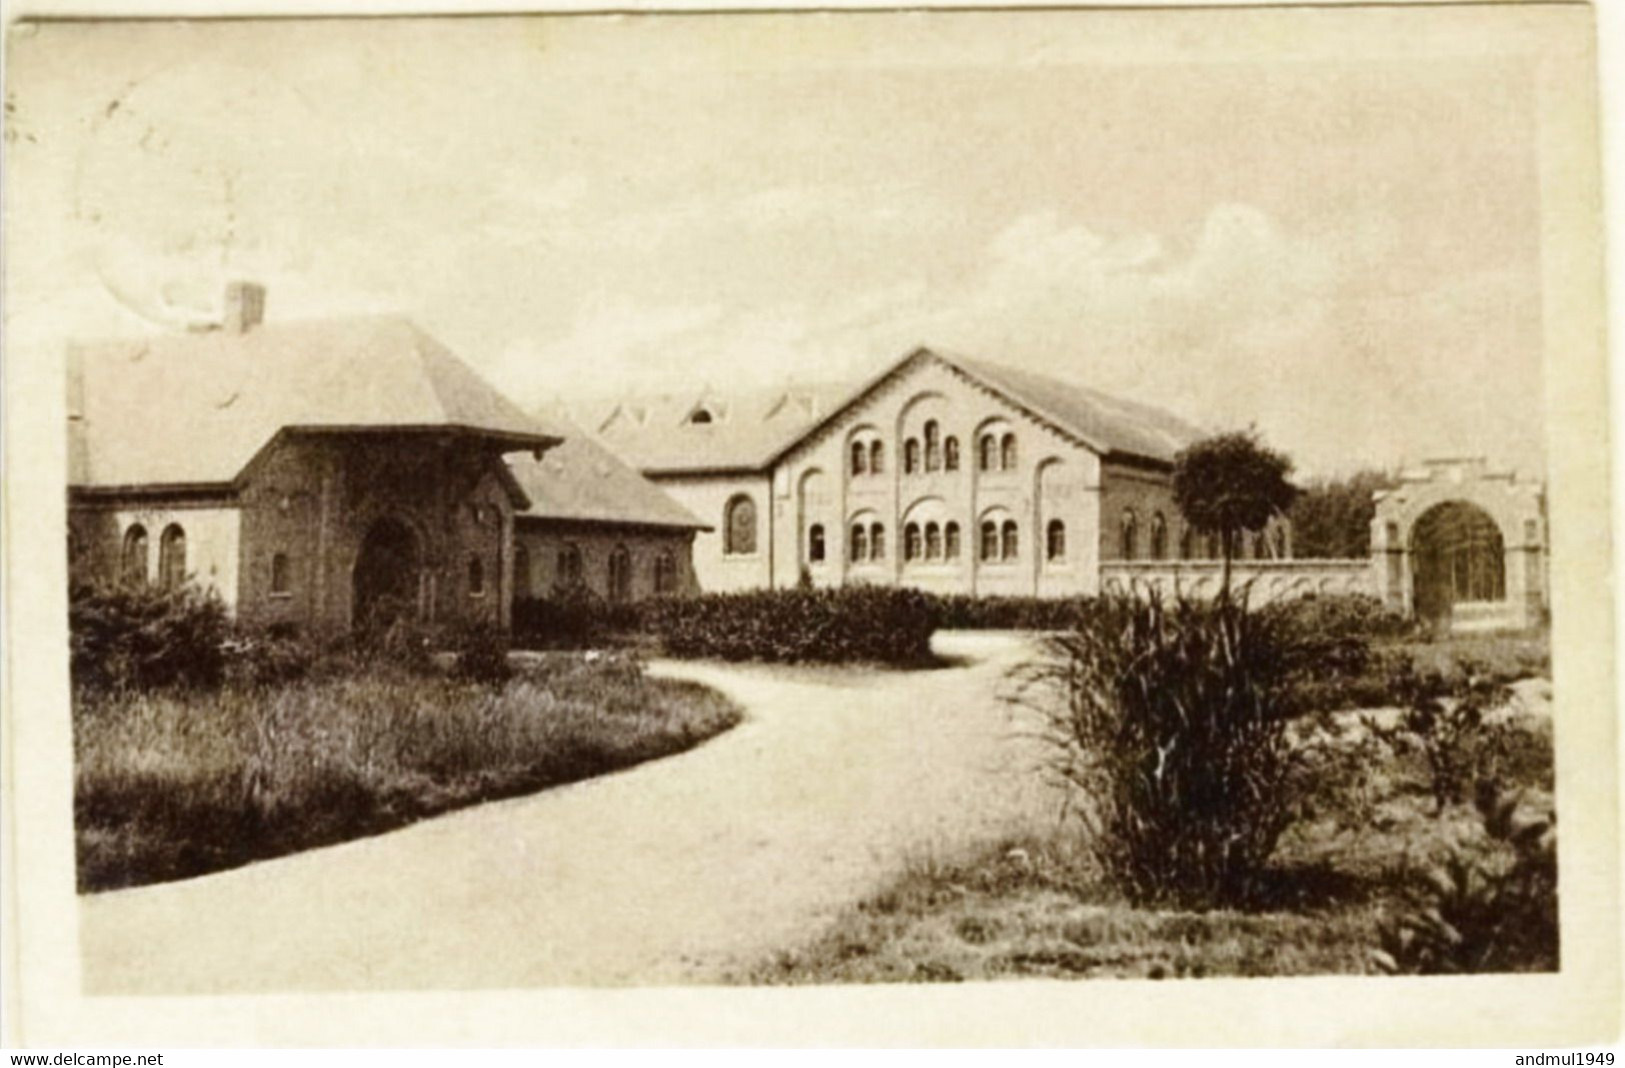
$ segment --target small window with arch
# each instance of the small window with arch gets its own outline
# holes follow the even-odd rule
[[[922,535],[920,526],[916,523],[910,522],[904,528],[904,560],[910,562],[919,560],[922,555]]]
[[[957,437],[950,435],[943,441],[943,467],[946,472],[957,472],[960,467],[960,455],[959,442]]]
[[[148,537],[146,529],[141,523],[134,523],[127,529],[123,541],[120,572],[120,577],[125,584],[136,586],[144,586],[148,579]]]
[[[1001,557],[1008,562],[1018,559],[1019,551],[1018,526],[1014,520],[1006,520],[1003,524],[1001,530]]]
[[[1065,560],[1067,551],[1066,542],[1066,529],[1064,521],[1058,518],[1049,520],[1046,530],[1046,543],[1045,548],[1046,560],[1052,563],[1057,563]]]
[[[812,563],[821,563],[825,561],[826,555],[825,528],[822,523],[812,523],[808,531],[808,561]]]

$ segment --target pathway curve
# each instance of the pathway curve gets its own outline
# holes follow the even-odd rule
[[[917,851],[964,845],[1053,814],[1057,799],[1032,773],[1034,754],[994,695],[1004,672],[1024,651],[1020,639],[1001,635],[943,634],[938,650],[964,659],[959,666],[915,673],[659,662],[650,670],[710,684],[737,700],[749,713],[743,725],[689,752],[537,795],[473,807],[386,834],[187,881],[87,896],[80,911],[86,993],[201,993],[696,982],[816,935],[840,907],[872,890]]]

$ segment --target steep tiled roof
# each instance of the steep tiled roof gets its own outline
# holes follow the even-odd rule
[[[1201,430],[1165,411],[1045,375],[922,347],[906,355],[863,383],[786,388],[734,398],[668,395],[622,400],[600,412],[593,422],[606,444],[629,462],[650,475],[764,469],[812,433],[903,370],[921,360],[936,360],[1105,455],[1171,463],[1177,451],[1201,436]],[[711,416],[708,422],[695,423],[690,417],[703,407]]]
[[[523,413],[444,346],[406,320],[391,316],[260,325],[241,333],[221,330],[81,345],[69,352],[70,485],[81,488],[226,484],[282,429],[455,430],[477,433],[520,448],[549,445],[561,436],[546,423]]]
[[[701,391],[685,394],[667,393],[623,399],[597,406],[596,410],[578,409],[581,419],[618,455],[637,468],[650,474],[692,471],[753,470],[765,467],[783,450],[796,442],[852,392],[849,384],[821,384],[761,390],[740,394],[714,395]],[[708,421],[698,422],[694,417],[701,412]]]
[[[531,504],[518,515],[548,519],[601,522],[692,529],[710,529],[660,489],[587,434],[555,417],[566,439],[537,459],[525,453],[507,457],[507,463]]]

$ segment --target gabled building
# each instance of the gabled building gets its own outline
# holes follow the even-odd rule
[[[694,564],[700,588],[717,590],[858,582],[908,585],[945,592],[1056,596],[1098,592],[1104,571],[1118,562],[1201,560],[1217,556],[1217,545],[1185,527],[1173,502],[1170,475],[1177,450],[1201,436],[1197,428],[1161,410],[1039,374],[921,347],[861,383],[843,388],[813,387],[731,398],[709,394],[621,400],[597,415],[591,426],[607,445],[713,528],[695,538]],[[1284,521],[1246,542],[1246,558],[1289,558],[1290,533]]]
[[[243,621],[331,633],[402,615],[427,622],[508,624],[516,582],[528,581],[526,560],[515,578],[515,556],[554,520],[565,530],[636,539],[655,526],[674,552],[684,550],[697,523],[629,470],[601,480],[590,498],[578,484],[551,483],[548,452],[567,443],[564,428],[523,413],[432,337],[401,318],[380,317],[265,324],[263,289],[239,282],[229,288],[223,323],[187,333],[74,346],[69,352],[69,549],[72,576],[175,586],[189,581],[214,592]],[[566,448],[563,469],[608,463],[586,443]]]
[[[698,592],[692,561],[692,546],[696,534],[711,529],[655,485],[560,415],[552,422],[563,429],[565,441],[538,458],[529,454],[509,456],[507,464],[530,503],[515,517],[514,594],[520,598],[547,598],[582,590],[613,603]]]

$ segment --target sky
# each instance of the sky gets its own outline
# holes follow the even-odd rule
[[[1284,46],[1226,50],[1177,10],[1128,27],[1115,13],[46,24],[10,38],[7,108],[8,345],[53,350],[65,339],[173,330],[216,314],[227,279],[265,282],[270,320],[388,311],[409,315],[524,405],[632,391],[716,389],[864,376],[920,343],[1046,372],[1162,406],[1214,430],[1253,426],[1311,477],[1442,456],[1481,455],[1535,477],[1543,474],[1540,212],[1534,79],[1527,59],[1482,49],[1435,55],[1402,49],[1296,48],[1292,22],[1272,24]]]

